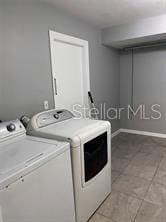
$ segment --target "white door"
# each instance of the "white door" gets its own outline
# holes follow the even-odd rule
[[[70,111],[74,111],[74,109],[81,111],[83,109],[80,107],[89,107],[88,102],[89,80],[89,61],[88,46],[88,42],[84,40],[73,37],[52,31],[50,31],[50,39],[51,57],[52,71],[54,91],[55,109],[69,109]]]

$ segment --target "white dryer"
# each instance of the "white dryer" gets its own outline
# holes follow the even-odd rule
[[[73,188],[71,164],[69,143],[27,136],[26,135],[24,127],[19,120],[8,122],[0,123],[0,222],[71,222],[75,221],[75,214]]]
[[[70,142],[71,147],[72,165],[74,183],[76,214],[76,222],[86,222],[104,200],[108,196],[111,191],[111,145],[110,143],[111,139],[110,137],[111,133],[110,124],[108,121],[104,121],[88,119],[79,119],[74,117],[72,113],[67,110],[52,110],[43,112],[36,115],[32,118],[29,124],[27,132],[31,135],[52,139],[57,139]]]

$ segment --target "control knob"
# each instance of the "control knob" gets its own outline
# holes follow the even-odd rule
[[[13,123],[9,123],[11,124],[7,125],[7,127],[6,127],[9,132],[11,132],[15,131],[16,127]]]
[[[58,114],[54,114],[54,117],[55,119],[59,119],[59,115]]]

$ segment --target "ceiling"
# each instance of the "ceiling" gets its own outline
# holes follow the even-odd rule
[[[166,14],[166,0],[45,0],[43,1],[53,3],[57,7],[62,9],[80,18],[85,20],[90,23],[98,26],[101,28],[109,27],[112,26],[127,23],[136,20],[163,14]]]

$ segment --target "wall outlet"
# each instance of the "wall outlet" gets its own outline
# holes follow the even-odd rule
[[[47,110],[49,109],[49,106],[48,101],[44,101],[44,109]]]

